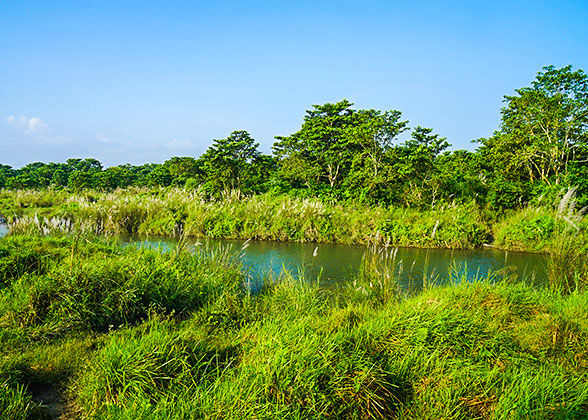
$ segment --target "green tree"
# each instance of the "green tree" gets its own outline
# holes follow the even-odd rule
[[[125,188],[131,186],[136,185],[138,178],[133,166],[129,164],[125,164],[123,165],[119,165],[115,167],[108,168],[107,171],[111,171],[116,181],[116,188]]]
[[[150,175],[156,168],[161,165],[152,163],[150,164],[146,164],[138,166],[129,166],[129,170],[132,175],[134,180],[132,185],[141,186],[145,186],[150,185]]]
[[[270,183],[277,170],[277,159],[271,155],[260,154],[254,158],[248,168],[246,182],[246,191],[251,191],[257,193],[263,193],[270,189]]]
[[[90,188],[92,185],[93,177],[91,173],[78,170],[72,172],[69,176],[68,181],[68,187],[75,191],[80,191],[84,189]]]
[[[273,147],[275,155],[279,158],[280,176],[295,187],[305,188],[314,193],[325,192],[330,195],[338,196],[345,195],[345,191],[349,192],[349,188],[355,189],[369,181],[379,183],[387,152],[396,136],[406,128],[407,121],[400,121],[401,113],[397,111],[353,110],[349,101],[343,100],[335,104],[313,105],[313,109],[306,111],[301,130],[287,137],[276,137],[277,141]]]
[[[19,174],[15,176],[8,179],[6,186],[10,189],[28,189],[37,187],[37,183],[36,179],[29,174]]]
[[[92,176],[93,180],[92,185],[96,188],[104,190],[112,190],[118,188],[124,188],[133,185],[136,178],[131,169],[130,165],[119,165],[121,166],[111,167],[103,171],[95,172]]]
[[[7,165],[0,164],[0,188],[3,188],[7,186],[9,179],[10,179],[15,176],[15,171],[11,166]]]
[[[574,158],[569,164],[566,182],[567,185],[577,187],[577,199],[580,207],[587,206],[588,204],[588,144],[579,146],[576,150]]]
[[[30,188],[37,188],[47,186],[50,184],[52,176],[54,164],[46,164],[42,162],[35,162],[26,165],[19,170],[19,174],[23,176],[28,177],[31,181]]]
[[[342,132],[352,124],[355,112],[351,108],[352,104],[346,100],[334,104],[314,105],[312,110],[307,110],[302,127],[298,132],[288,137],[276,137],[277,141],[273,147],[276,155],[283,160],[281,166],[283,174],[295,180],[301,180],[310,188],[316,187],[326,183],[333,190],[341,181],[345,174],[346,166],[350,164],[351,156],[351,151],[348,145],[348,140]]]
[[[181,186],[185,184],[188,179],[200,177],[202,172],[200,166],[199,161],[192,157],[172,157],[172,158],[164,162],[163,166],[167,168],[172,181],[172,184]]]
[[[156,167],[145,176],[146,181],[147,185],[152,186],[167,186],[171,185],[172,181],[172,176],[170,175],[169,168],[163,164]]]
[[[67,170],[68,169],[63,169],[59,168],[53,172],[51,182],[52,185],[60,187],[66,187],[68,184],[68,180],[69,176]]]
[[[576,166],[581,162],[586,162],[585,150],[588,143],[588,78],[582,70],[573,71],[571,66],[559,69],[549,66],[543,68],[529,87],[517,89],[514,96],[505,96],[500,129],[489,139],[481,139],[482,147],[480,151],[486,159],[494,183],[492,189],[499,190],[504,186],[522,193],[520,199],[528,199],[536,191],[542,192],[535,185],[541,184],[547,187],[560,185],[566,181],[570,166]]]
[[[102,164],[97,160],[93,158],[82,159],[76,158],[67,159],[66,164],[69,168],[71,172],[76,171],[89,172],[94,173],[102,170]]]
[[[396,163],[396,167],[403,179],[403,198],[404,204],[420,206],[427,205],[432,205],[439,197],[439,190],[440,186],[436,179],[436,172],[437,168],[435,164],[438,157],[449,145],[445,138],[433,133],[433,129],[417,126],[411,134],[411,138],[405,142],[403,146],[398,149],[401,157]]]
[[[436,159],[432,182],[439,187],[439,197],[443,200],[457,200],[463,202],[474,199],[481,204],[485,204],[487,191],[487,184],[485,179],[481,174],[481,163],[479,154],[465,150],[458,150],[450,152],[445,152],[439,155]]]
[[[201,156],[202,168],[206,181],[205,185],[208,190],[215,194],[221,191],[233,189],[242,190],[246,189],[248,179],[253,163],[260,158],[261,154],[258,149],[259,145],[254,140],[247,131],[234,131],[226,139],[214,140],[213,145]]]

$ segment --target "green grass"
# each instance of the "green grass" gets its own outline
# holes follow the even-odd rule
[[[569,189],[567,193],[561,198],[556,208],[549,206],[530,206],[520,210],[510,212],[500,221],[494,225],[493,229],[495,236],[495,246],[503,249],[536,252],[543,252],[552,254],[560,254],[564,251],[560,248],[573,237],[579,252],[584,252],[588,243],[588,220],[584,216],[586,208],[580,209],[576,208],[575,189]]]
[[[520,211],[514,211],[506,215],[504,219],[495,225],[495,245],[500,248],[510,250],[540,252],[550,249],[553,245],[555,241],[556,232],[562,229],[563,225],[562,221],[558,220],[554,210],[543,207],[530,207]]]
[[[26,419],[31,417],[37,413],[38,408],[33,404],[29,395],[27,395],[22,385],[12,385],[7,381],[0,382],[0,411],[2,414],[0,418],[11,419]]]
[[[146,317],[152,308],[166,313],[175,312],[180,313],[202,307],[211,298],[239,290],[241,278],[233,256],[226,252],[217,252],[211,260],[204,249],[192,254],[182,250],[166,253],[155,250],[122,248],[113,242],[104,242],[94,238],[76,237],[45,241],[29,237],[8,236],[3,242],[4,257],[0,261],[0,267],[7,267],[3,282],[5,286],[0,301],[3,322],[11,326],[28,329],[34,335],[46,330],[48,335],[73,329],[89,329],[93,331],[103,331],[120,326],[139,322]]]
[[[287,284],[259,298],[267,315],[237,330],[205,333],[202,324],[194,320],[169,328],[153,325],[112,338],[93,360],[78,383],[82,410],[98,418],[254,418],[395,418],[416,419],[456,418],[584,418],[588,413],[588,388],[586,372],[586,316],[580,321],[570,319],[568,314],[587,302],[586,296],[577,297],[572,302],[520,287],[474,284],[435,289],[416,298],[374,307],[325,304],[318,289]],[[284,310],[285,294],[289,309]]]
[[[445,286],[430,286],[417,296],[402,296],[397,287],[398,268],[394,252],[374,250],[366,256],[356,280],[338,289],[322,290],[318,284],[284,275],[281,279],[269,279],[256,295],[248,294],[236,258],[226,251],[189,253],[182,246],[170,251],[124,248],[112,241],[84,236],[47,237],[11,235],[0,240],[0,275],[0,419],[64,418],[103,419],[373,419],[583,419],[588,417],[588,292],[583,283],[571,290],[533,288],[522,283],[493,283],[483,279],[469,283],[462,277]]]
[[[520,211],[511,213],[502,222],[495,226],[497,232],[496,245],[501,248],[549,253],[547,267],[548,277],[551,289],[564,293],[569,293],[580,290],[585,290],[588,285],[588,232],[588,220],[584,216],[585,209],[576,209],[575,196],[575,190],[571,188],[565,196],[561,199],[557,209],[553,209],[546,207],[530,207]]]
[[[148,189],[133,188],[109,193],[86,193],[79,195],[44,190],[18,192],[0,191],[0,211],[10,219],[13,233],[39,233],[48,234],[66,232],[73,233],[77,232],[106,234],[139,233],[158,235],[180,235],[197,237],[250,239],[283,241],[357,244],[386,243],[397,246],[440,247],[445,248],[470,248],[482,245],[490,232],[476,205],[448,205],[429,210],[418,210],[371,206],[349,203],[324,202],[317,199],[301,199],[288,196],[227,194],[220,200],[207,200],[199,191],[170,188]]]
[[[218,200],[208,199],[201,190],[171,188],[131,188],[107,193],[92,191],[77,194],[60,190],[32,190],[18,191],[0,190],[0,213],[9,219],[13,232],[22,234],[33,233],[51,234],[68,233],[87,233],[110,234],[138,233],[156,235],[268,240],[280,241],[355,244],[386,244],[397,246],[436,248],[475,248],[492,241],[495,247],[508,250],[549,253],[558,247],[560,232],[572,222],[583,242],[588,242],[587,221],[576,207],[574,189],[562,197],[558,206],[545,205],[528,207],[508,212],[498,220],[490,213],[473,202],[458,204],[440,203],[430,209],[368,206],[350,202],[335,202],[267,194],[245,196],[236,192],[228,193]]]

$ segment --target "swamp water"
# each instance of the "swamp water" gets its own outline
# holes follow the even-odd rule
[[[540,285],[546,281],[546,259],[544,255],[518,252],[509,252],[489,248],[462,250],[407,248],[388,247],[380,252],[388,254],[389,268],[393,265],[394,275],[398,280],[402,290],[421,289],[424,283],[437,284],[458,280],[464,275],[470,280],[489,278],[493,281],[503,278],[509,278],[515,281],[525,281],[531,284]],[[339,283],[353,279],[357,274],[364,256],[368,250],[367,246],[332,244],[293,243],[212,239],[188,239],[186,245],[190,248],[204,247],[203,249],[228,248],[239,255],[246,276],[255,284],[270,275],[275,279],[287,272],[296,277],[302,276],[311,281],[319,280],[322,287],[332,287]],[[129,235],[120,237],[127,244],[152,248],[170,249],[178,243],[176,238]]]
[[[437,284],[454,281],[466,275],[469,281],[481,278],[489,278],[493,281],[504,278],[540,285],[546,282],[545,255],[516,252],[508,252],[489,248],[461,250],[408,248],[389,248],[381,251],[388,254],[389,267],[393,267],[394,275],[398,280],[400,288],[404,290],[421,289],[424,283]],[[253,286],[266,277],[278,278],[286,272],[296,277],[302,276],[310,281],[319,281],[322,287],[331,287],[348,280],[352,280],[357,275],[362,259],[368,250],[366,246],[334,244],[310,244],[258,241],[207,239],[188,239],[186,245],[193,249],[201,247],[205,249],[226,248],[239,255],[245,274]],[[165,251],[176,246],[178,240],[174,238],[139,235],[125,235],[118,237],[127,245],[161,249]],[[8,232],[6,225],[0,224],[0,237]]]

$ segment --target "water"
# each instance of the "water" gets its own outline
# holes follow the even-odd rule
[[[309,244],[257,241],[249,241],[243,250],[244,240],[193,239],[188,241],[188,246],[215,247],[229,247],[239,254],[245,273],[254,281],[258,281],[268,275],[279,276],[287,271],[295,276],[303,275],[310,280],[319,280],[322,286],[329,287],[346,280],[353,279],[367,250],[366,246],[355,246],[336,244]],[[400,274],[400,285],[404,288],[421,288],[424,277],[428,282],[441,283],[464,274],[471,280],[481,277],[486,278],[489,273],[498,273],[492,277],[508,277],[539,285],[546,280],[545,255],[516,252],[507,252],[489,248],[465,250],[398,248],[395,258],[395,273]],[[155,248],[169,249],[177,242],[173,238],[133,235],[120,238],[125,242]],[[394,248],[387,251],[394,252]]]
[[[189,239],[187,245],[195,247],[230,247],[235,253],[239,253],[244,272],[254,283],[271,274],[275,279],[286,271],[298,277],[302,275],[312,281],[319,280],[322,286],[329,287],[347,280],[353,279],[367,250],[366,246],[353,246],[337,244],[308,244],[256,241],[249,241],[243,250],[243,240]],[[508,277],[539,285],[546,281],[545,259],[544,255],[516,252],[507,252],[489,248],[465,250],[398,248],[395,258],[395,272],[400,279],[400,286],[405,289],[421,287],[425,278],[428,282],[443,283],[457,276],[466,275],[471,280],[498,272],[497,277]],[[173,238],[136,235],[128,235],[119,237],[124,243],[155,248],[169,249],[178,241]],[[6,234],[8,230],[5,225],[0,224],[0,237]],[[387,252],[395,252],[392,248]]]

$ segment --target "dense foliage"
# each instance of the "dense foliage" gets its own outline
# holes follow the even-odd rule
[[[582,70],[573,72],[570,66],[558,70],[551,65],[539,73],[532,86],[516,90],[516,95],[504,97],[506,105],[502,110],[502,120],[500,129],[490,138],[480,140],[482,146],[480,152],[484,169],[490,176],[489,188],[492,201],[504,207],[514,207],[514,198],[525,202],[540,195],[554,193],[561,185],[578,187],[582,201],[586,203],[588,196],[588,106],[588,78]]]
[[[272,192],[387,205],[391,204],[423,208],[439,202],[476,202],[494,211],[520,207],[546,196],[553,200],[570,186],[576,186],[579,205],[588,204],[588,78],[582,70],[572,71],[571,66],[559,69],[549,66],[539,73],[530,86],[516,90],[514,95],[505,97],[500,128],[490,138],[479,139],[477,151],[449,150],[449,143],[430,128],[410,127],[399,111],[355,110],[349,101],[316,105],[307,111],[300,130],[287,137],[277,137],[272,156],[262,154],[253,138],[245,131],[234,131],[228,138],[218,140],[200,157],[173,157],[162,164],[128,165],[105,168],[96,159],[69,159],[64,163],[32,163],[19,169],[0,164],[0,188],[19,189],[50,187],[80,191],[86,189],[110,190],[132,186],[182,186],[192,189],[200,187],[210,196],[217,197],[230,190],[252,193]]]

